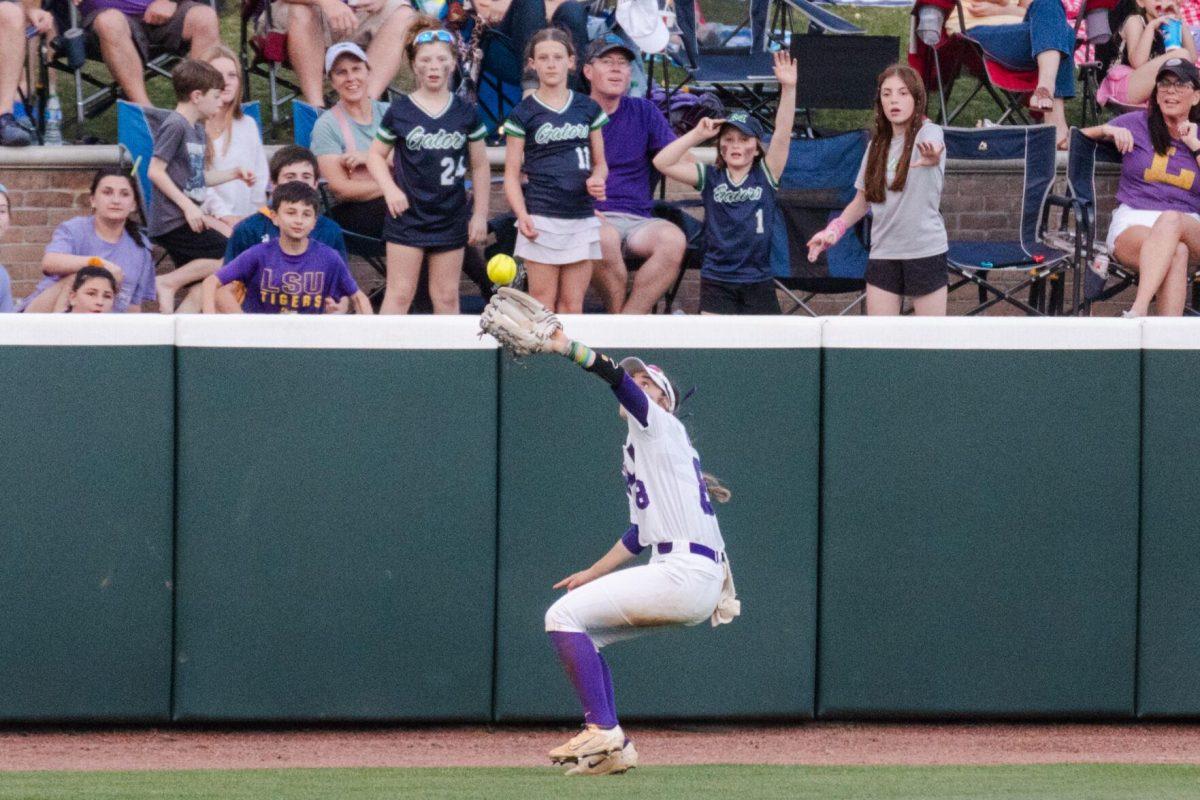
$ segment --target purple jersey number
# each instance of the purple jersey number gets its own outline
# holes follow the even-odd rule
[[[701,508],[706,515],[715,515],[708,491],[706,482],[703,475],[699,459],[694,458],[693,463],[699,487],[700,501]]]

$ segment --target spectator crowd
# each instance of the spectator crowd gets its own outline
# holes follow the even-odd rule
[[[450,3],[437,18],[403,0],[273,0],[264,23],[286,33],[287,55],[305,100],[320,109],[308,147],[284,145],[268,160],[259,128],[242,107],[246,79],[237,55],[220,42],[217,12],[199,0],[84,0],[80,9],[88,55],[105,62],[128,99],[149,106],[142,69],[153,47],[189,53],[170,74],[177,105],[156,130],[148,172],[153,197],[143,217],[136,178],[121,169],[102,168],[90,183],[90,213],[61,223],[44,251],[41,280],[29,295],[14,302],[8,276],[0,266],[0,312],[139,312],[151,303],[162,313],[374,313],[348,267],[347,236],[383,240],[387,283],[377,311],[459,313],[459,284],[470,253],[503,228],[505,219],[489,220],[490,173],[483,116],[469,93],[460,92],[464,62],[490,63],[476,36],[465,36]],[[741,111],[704,119],[678,137],[657,104],[630,93],[640,53],[629,37],[610,31],[588,40],[585,8],[574,0],[476,0],[470,13],[520,48],[515,77],[525,91],[500,128],[505,138],[503,187],[529,292],[558,313],[580,313],[590,288],[610,313],[648,314],[676,283],[690,244],[682,228],[654,215],[653,188],[663,176],[696,189],[704,209],[699,311],[718,314],[779,314],[769,256],[780,180],[788,160],[798,75],[789,55],[776,52],[773,71],[781,90],[771,137],[756,117]],[[1082,134],[1113,143],[1123,155],[1117,208],[1106,241],[1112,255],[1141,278],[1130,316],[1184,313],[1189,272],[1200,262],[1200,135],[1200,86],[1195,41],[1178,0],[1120,0],[1107,17],[1119,46],[1099,95],[1121,115]],[[946,314],[947,234],[939,210],[946,166],[942,130],[928,118],[924,79],[908,66],[894,65],[878,76],[874,123],[849,206],[808,242],[809,260],[816,260],[869,213],[873,221],[866,281],[868,313],[899,314],[907,297],[917,314]],[[1062,0],[966,0],[965,32],[1000,64],[1037,71],[1028,105],[1067,136],[1064,101],[1074,95],[1075,35]],[[33,1],[0,3],[0,145],[26,145],[29,135],[12,115],[24,48],[26,29],[49,33],[56,22]],[[714,140],[716,165],[695,164],[691,150]],[[0,186],[0,237],[10,225],[8,194]],[[388,91],[402,67],[411,73],[411,92]],[[154,248],[164,251],[172,266],[156,275]]]

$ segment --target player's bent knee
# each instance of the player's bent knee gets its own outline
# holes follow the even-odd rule
[[[546,632],[584,632],[584,628],[579,624],[574,614],[570,610],[566,602],[567,595],[557,601],[547,610],[544,620]]]

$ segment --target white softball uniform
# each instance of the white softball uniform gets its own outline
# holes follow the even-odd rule
[[[623,454],[623,472],[638,546],[655,548],[649,564],[616,571],[565,594],[545,613],[546,631],[587,632],[598,648],[667,626],[698,624],[710,618],[720,598],[726,570],[722,563],[725,546],[701,472],[700,461],[680,420],[650,401],[644,425],[632,412],[627,412],[629,431]],[[708,549],[718,560],[688,549],[694,543]],[[669,543],[670,553],[661,553],[659,546]]]

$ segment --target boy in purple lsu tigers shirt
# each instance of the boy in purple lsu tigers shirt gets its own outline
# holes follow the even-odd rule
[[[310,186],[299,182],[289,182],[276,187],[272,196],[272,206],[280,232],[279,238],[249,248],[204,281],[203,288],[203,309],[205,313],[216,313],[216,292],[222,285],[239,280],[247,287],[239,310],[246,313],[295,313],[316,314],[336,312],[338,300],[350,296],[358,314],[372,314],[368,298],[358,287],[341,256],[336,250],[309,238],[317,219],[318,196]]]

